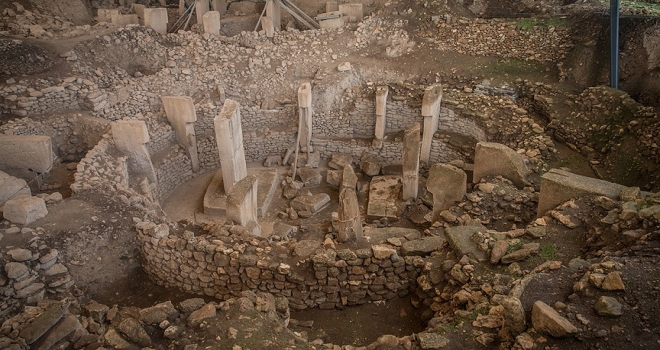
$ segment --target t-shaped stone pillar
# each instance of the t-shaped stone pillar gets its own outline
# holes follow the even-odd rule
[[[216,138],[219,154],[223,177],[223,182],[225,193],[229,193],[231,187],[247,175],[240,113],[240,106],[238,102],[227,98],[221,111],[214,119]]]
[[[438,220],[442,211],[448,209],[457,202],[461,201],[466,192],[467,176],[463,170],[452,165],[439,163],[433,164],[429,170],[429,176],[426,183],[427,190],[433,194],[433,221]]]
[[[143,16],[144,16],[144,25],[153,29],[160,34],[165,35],[167,34],[167,30],[168,16],[166,8],[145,8]]]
[[[428,163],[430,158],[431,147],[434,133],[438,130],[438,120],[440,112],[440,107],[442,96],[442,88],[441,84],[436,84],[426,88],[422,103],[422,115],[424,119],[424,130],[421,151],[421,161]]]
[[[418,195],[418,183],[420,159],[420,123],[415,123],[412,127],[405,131],[403,141],[403,174],[402,181],[403,185],[402,198],[405,201],[409,199],[416,199]]]
[[[197,120],[196,114],[193,101],[191,97],[183,96],[164,96],[161,97],[168,121],[172,126],[175,132],[176,139],[186,150],[191,160],[193,171],[198,173],[199,167],[198,152],[194,124]]]
[[[128,156],[129,169],[135,173],[145,176],[153,183],[157,183],[157,177],[147,147],[144,145],[150,140],[147,127],[145,122],[140,120],[120,120],[111,124],[111,130],[115,145],[118,150]]]
[[[245,177],[236,183],[227,193],[227,218],[235,223],[245,227],[254,235],[261,236],[261,229],[257,221],[257,210],[258,206],[257,199],[257,195],[258,181],[256,176],[252,175]]]
[[[306,147],[305,151],[308,153],[314,152],[311,147],[312,127],[312,118],[313,114],[312,105],[312,89],[310,83],[302,83],[298,90],[298,95],[299,113],[300,115],[298,132],[300,136],[300,144]]]
[[[196,0],[196,8],[195,8],[197,19],[197,23],[203,23],[203,17],[208,11],[209,13],[210,7],[209,0]]]
[[[281,31],[281,8],[278,0],[268,0],[266,4],[266,16],[272,19],[272,24],[275,31]]]
[[[375,138],[372,145],[377,148],[381,148],[385,133],[386,127],[386,106],[388,94],[389,91],[388,86],[378,86],[376,89],[376,109],[375,114],[376,118],[375,129]]]
[[[339,218],[337,238],[338,242],[345,242],[349,240],[360,240],[363,236],[363,232],[359,204],[356,191],[357,177],[352,169],[351,165],[345,165],[343,172],[341,190],[340,188],[338,215]]]

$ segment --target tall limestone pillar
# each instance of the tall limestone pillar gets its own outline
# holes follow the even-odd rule
[[[438,122],[440,111],[440,107],[442,96],[442,88],[441,84],[436,84],[426,88],[422,103],[422,114],[424,121],[424,125],[421,152],[421,161],[429,164],[432,142],[434,133],[438,130]]]
[[[227,98],[221,111],[214,119],[214,123],[216,135],[216,139],[220,160],[223,178],[223,184],[226,194],[239,181],[243,179],[247,174],[242,132],[239,103]]]
[[[177,142],[183,146],[191,160],[193,171],[198,173],[199,169],[199,162],[197,145],[194,124],[197,120],[196,114],[193,101],[191,97],[183,96],[164,96],[161,97],[167,118],[175,132]]]
[[[386,108],[388,93],[389,91],[388,86],[378,86],[376,89],[376,109],[375,114],[376,118],[374,139],[372,145],[373,147],[380,148],[382,147],[382,143],[385,135],[386,125]]]
[[[416,199],[418,195],[418,184],[420,160],[420,124],[417,123],[405,131],[403,141],[403,171],[402,184],[403,182],[402,199],[405,201],[411,199]]]

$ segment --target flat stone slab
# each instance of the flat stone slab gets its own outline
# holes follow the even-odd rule
[[[32,135],[0,135],[0,169],[5,170],[13,169],[22,170],[29,170],[36,173],[48,173],[52,167],[53,161],[53,153],[51,139],[49,136]]]
[[[345,165],[351,165],[353,161],[353,156],[349,154],[337,153],[333,153],[331,156],[331,160],[329,161],[328,166],[333,169],[342,170],[343,170]]]
[[[263,217],[267,211],[273,198],[280,180],[280,171],[276,168],[247,168],[248,176],[253,175],[257,177],[258,181],[257,192],[258,216]],[[223,179],[221,168],[219,168],[214,176],[205,193],[203,205],[204,209],[204,215],[223,217],[226,215],[226,195],[224,190]]]
[[[401,250],[401,254],[404,256],[426,256],[440,248],[441,248],[445,241],[444,237],[438,236],[432,236],[428,237],[425,237],[419,240],[410,241],[403,243]]]
[[[42,198],[34,197],[18,197],[7,201],[4,206],[3,213],[4,218],[16,224],[27,225],[41,218],[45,217],[48,213],[45,202]]]
[[[308,211],[312,213],[315,213],[321,210],[324,206],[330,202],[330,198],[328,194],[324,193],[320,193],[309,196],[303,196],[297,197],[292,200],[290,205],[294,210],[299,211]]]
[[[613,199],[617,199],[622,190],[628,188],[625,186],[597,179],[574,174],[569,172],[557,169],[552,169],[541,176],[541,185],[538,205],[537,216],[542,217],[546,212],[571,199],[588,195],[605,196]]]
[[[500,175],[510,180],[519,188],[529,185],[526,177],[530,172],[525,164],[522,157],[512,149],[502,144],[487,142],[480,142],[476,144],[473,179],[476,184],[483,177]]]
[[[478,232],[485,232],[487,229],[483,226],[457,226],[448,228],[445,231],[445,237],[450,245],[460,256],[467,255],[481,262],[486,261],[488,258],[487,252],[480,250],[476,242],[472,240],[472,236]]]
[[[405,209],[405,205],[401,199],[402,185],[400,176],[388,175],[390,176],[379,176],[373,177],[370,183],[368,204],[367,211],[367,219],[371,220],[385,218],[389,218],[398,220]]]
[[[416,237],[417,238],[421,237],[420,232],[414,229],[393,227],[381,228],[376,228],[367,226],[363,228],[363,233],[364,237],[368,239],[371,244],[379,244],[384,243],[390,238]]]

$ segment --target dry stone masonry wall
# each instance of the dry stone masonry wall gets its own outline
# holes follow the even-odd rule
[[[308,258],[293,266],[272,253],[273,249],[266,240],[255,237],[226,243],[228,237],[196,236],[190,231],[183,232],[180,236],[170,232],[169,226],[145,221],[137,224],[139,245],[143,255],[145,270],[160,284],[189,292],[211,296],[221,299],[237,296],[244,290],[263,291],[288,298],[291,306],[297,309],[313,308],[317,307],[331,309],[345,305],[355,305],[403,296],[408,293],[424,265],[424,260],[418,256],[401,257],[399,248],[379,246],[352,251],[348,249],[338,250],[320,248],[320,242],[312,243],[312,252]],[[226,228],[215,229],[226,232]]]

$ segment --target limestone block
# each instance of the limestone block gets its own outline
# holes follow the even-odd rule
[[[120,14],[113,14],[111,18],[111,23],[112,23],[118,26],[125,26],[133,24],[138,25],[139,23],[139,19],[137,14],[130,14],[126,15]]]
[[[342,28],[345,24],[348,18],[348,17],[344,15],[338,11],[329,12],[320,14],[317,18],[322,17],[332,16],[336,16],[335,18],[321,19],[317,20],[321,29],[325,28],[329,29],[333,29]]]
[[[339,6],[337,1],[329,1],[327,2],[326,3],[326,12],[330,12],[339,11]]]
[[[578,329],[568,320],[555,311],[553,308],[541,301],[537,301],[533,304],[532,313],[532,322],[533,326],[536,330],[550,335],[556,337],[564,337],[578,332]]]
[[[368,154],[363,156],[359,164],[361,169],[366,175],[371,176],[376,176],[380,174],[381,168],[381,162],[373,155]]]
[[[408,241],[402,244],[401,253],[404,256],[426,256],[439,249],[444,245],[445,239],[439,236],[431,236],[416,240]]]
[[[429,192],[433,194],[433,219],[438,220],[442,211],[447,209],[457,202],[461,201],[466,192],[467,180],[467,175],[463,170],[452,165],[439,163],[431,166],[429,170],[429,176],[426,182],[426,187]]]
[[[51,139],[49,136],[34,135],[0,135],[0,169],[5,171],[12,170],[28,170],[37,173],[48,173],[52,167],[53,161],[53,153]]]
[[[384,137],[386,129],[386,113],[387,99],[389,91],[388,86],[378,86],[376,89],[376,109],[375,116],[376,114],[375,134],[375,138],[381,141]]]
[[[29,187],[26,181],[12,176],[4,172],[0,171],[0,207],[2,207],[7,200],[14,198],[22,197],[27,196],[31,196],[31,192]]]
[[[135,13],[136,14],[137,14],[139,19],[142,21],[145,19],[145,9],[148,7],[142,4],[133,4],[133,9]]]
[[[199,159],[194,124],[197,120],[194,104],[192,98],[187,96],[163,96],[161,98],[166,114],[168,120],[175,132],[176,139],[186,150],[191,160],[193,171],[199,171]]]
[[[165,35],[167,34],[168,15],[166,8],[144,8],[144,24],[145,26],[153,29],[160,34]]]
[[[369,197],[367,211],[367,216],[369,220],[386,218],[398,220],[406,206],[401,202],[401,194],[402,186],[400,176],[387,175],[389,176],[377,176],[372,178],[369,189]]]
[[[333,153],[330,160],[328,164],[328,167],[332,168],[332,169],[343,170],[346,165],[352,165],[353,160],[353,156],[349,154],[339,153]]]
[[[541,177],[541,186],[538,205],[537,216],[542,217],[546,212],[571,199],[587,195],[605,196],[613,199],[617,199],[622,190],[626,188],[625,186],[601,180],[578,175],[565,171],[557,169],[552,169]]]
[[[328,194],[324,193],[321,193],[310,196],[300,196],[293,199],[290,204],[293,209],[297,211],[307,211],[313,213],[320,211],[326,204],[330,202],[330,198]]]
[[[37,197],[21,197],[17,198],[11,199],[5,202],[3,214],[4,218],[16,224],[27,225],[41,218],[45,217],[48,213],[44,199]]]
[[[97,11],[98,17],[98,22],[111,22],[114,15],[119,15],[119,9],[98,9],[98,13]]]
[[[303,183],[305,187],[311,187],[316,186],[321,184],[322,177],[319,171],[315,169],[308,167],[301,167],[298,171],[298,175]]]
[[[482,262],[487,260],[488,256],[487,252],[481,250],[471,237],[479,232],[485,232],[487,229],[483,226],[456,226],[445,229],[445,236],[449,244],[456,252],[460,256],[467,255],[474,259]]]
[[[364,16],[363,9],[363,3],[354,3],[352,4],[338,4],[338,11],[343,13],[347,15],[351,23],[358,22],[362,20]]]
[[[216,36],[220,35],[220,26],[221,28],[220,19],[221,15],[219,11],[208,11],[203,17],[204,32]]]
[[[232,221],[248,229],[254,235],[261,236],[261,228],[257,222],[258,210],[257,192],[258,186],[257,176],[251,175],[245,177],[236,183],[227,193],[227,218]]]
[[[476,145],[473,177],[474,183],[478,183],[482,178],[489,176],[495,176],[499,175],[510,180],[519,188],[521,188],[529,184],[526,177],[529,173],[529,171],[523,160],[522,156],[517,153],[512,149],[502,144],[486,142],[480,142]]]

